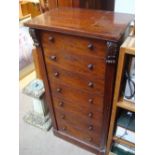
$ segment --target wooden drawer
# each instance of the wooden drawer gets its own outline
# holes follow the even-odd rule
[[[58,129],[59,131],[63,132],[72,136],[75,138],[76,138],[83,141],[84,142],[94,145],[99,147],[100,145],[101,137],[100,135],[96,135],[91,132],[89,132],[75,128],[77,127],[73,125],[68,123],[69,122],[59,120],[57,121]]]
[[[59,98],[54,97],[53,99],[54,107],[58,109],[62,112],[66,112],[75,115],[73,116],[77,116],[77,119],[81,118],[86,122],[90,121],[88,122],[94,123],[100,125],[103,120],[103,113],[98,111],[96,111],[96,107],[94,110],[91,106],[91,105],[84,109],[85,108],[81,108],[80,104],[76,103],[74,103],[62,100]]]
[[[60,83],[64,83],[66,85],[77,88],[82,89],[95,94],[104,94],[104,81],[103,79],[95,78],[88,76],[84,76],[75,72],[71,72],[55,66],[56,65],[48,65],[47,67],[49,79],[52,83],[55,82]]]
[[[54,101],[55,99],[59,98],[63,100],[65,100],[72,103],[76,103],[77,105],[78,106],[84,108],[88,108],[88,106],[94,108],[96,112],[97,111],[102,112],[103,110],[103,105],[104,107],[103,101],[104,97],[102,95],[98,95],[91,93],[86,92],[80,89],[69,87],[71,86],[67,86],[59,83],[53,82],[55,83],[50,83],[52,92],[52,97]]]
[[[103,79],[105,75],[105,63],[103,58],[94,58],[78,55],[71,55],[66,52],[66,54],[62,54],[61,52],[57,52],[57,51],[51,55],[46,55],[45,53],[45,59],[47,66],[52,65],[54,65],[60,68],[62,68],[68,70],[72,72],[73,71],[80,74],[85,75],[93,76],[97,78],[101,78]]]
[[[81,115],[77,115],[64,109],[59,108],[61,107],[57,108],[56,106],[55,111],[56,115],[56,119],[61,122],[64,121],[69,123],[70,124],[71,124],[77,128],[77,129],[82,130],[83,130],[89,133],[93,133],[95,135],[99,135],[101,134],[101,130],[102,124],[101,122],[99,123],[93,120],[87,118]]]
[[[56,53],[59,52],[66,54],[67,53],[71,55],[76,55],[78,54],[84,56],[92,56],[92,58],[101,57],[105,58],[107,49],[106,42],[100,40],[87,38],[75,36],[61,34],[59,33],[50,32],[46,31],[42,31],[41,34],[41,40],[44,51],[47,55],[51,55]]]
[[[57,96],[54,92],[53,95],[54,93],[53,98],[53,100],[55,107],[66,108],[67,108],[67,109],[71,107],[72,110],[72,108],[81,110],[82,108],[82,110],[85,109],[89,109],[91,111],[95,111],[101,113],[103,112],[103,109],[101,104],[100,107],[96,107],[96,105],[95,100],[91,101],[93,102],[91,103],[88,101],[84,103],[85,102],[72,102],[67,98],[63,97],[63,94],[62,96],[58,95]],[[99,95],[98,97],[100,97]]]

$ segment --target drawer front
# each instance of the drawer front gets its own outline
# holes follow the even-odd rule
[[[54,83],[55,82],[59,83],[59,82],[72,87],[82,89],[95,94],[104,94],[104,81],[103,79],[99,79],[88,76],[84,76],[80,74],[73,72],[68,71],[61,68],[54,66],[56,65],[49,65],[51,64],[47,65],[48,74],[50,81]]]
[[[102,112],[103,110],[103,98],[105,98],[101,95],[98,95],[91,93],[86,92],[80,89],[76,89],[69,86],[64,85],[60,83],[53,82],[52,84],[52,82],[50,83],[51,87],[53,100],[57,99],[58,98],[63,99],[61,100],[65,100],[72,103],[76,103],[78,107],[86,108],[91,107],[95,109],[95,111]]]
[[[85,142],[99,147],[100,146],[101,136],[102,135],[97,135],[92,132],[87,132],[89,131],[82,130],[77,127],[77,125],[74,125],[66,121],[61,120],[60,121],[58,117],[57,120],[58,130],[74,137]]]
[[[99,123],[101,124],[99,124],[94,121],[93,123],[93,121],[89,119],[85,119],[81,114],[81,116],[77,116],[76,114],[69,112],[63,109],[57,108],[55,108],[55,111],[57,120],[59,120],[61,122],[67,122],[67,123],[72,125],[76,127],[76,128],[80,130],[84,130],[87,133],[91,133],[98,136],[101,134],[101,130],[102,122]]]
[[[98,124],[98,126],[100,126],[103,120],[103,113],[98,111],[97,111],[91,107],[91,105],[84,109],[85,108],[81,108],[81,106],[77,103],[73,103],[63,100],[59,98],[54,98],[53,103],[54,101],[54,108],[56,108],[63,113],[64,112],[68,114],[72,114],[77,117],[77,119],[81,118],[84,120],[82,121],[89,122],[94,124]]]
[[[70,55],[66,50],[66,53],[61,53],[61,51],[54,51],[53,54],[48,55],[47,56],[45,52],[45,60],[48,65],[54,65],[60,68],[62,68],[68,70],[72,72],[73,71],[80,74],[85,75],[93,76],[97,78],[102,78],[103,80],[105,73],[105,63],[103,58],[92,58],[87,56],[75,55]]]
[[[43,31],[45,32],[41,32],[41,39],[42,45],[44,50],[47,55],[51,55],[52,54],[56,52],[54,51],[68,52],[68,54],[73,55],[80,54],[78,55],[88,56],[97,57],[101,57],[105,58],[106,54],[107,47],[106,46],[106,42],[94,39],[83,38],[76,36],[67,35],[51,32]]]

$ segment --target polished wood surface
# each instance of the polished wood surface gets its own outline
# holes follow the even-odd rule
[[[63,132],[74,137],[87,143],[89,143],[95,146],[98,146],[99,148],[100,144],[100,134],[98,134],[95,132],[91,132],[88,130],[83,130],[79,129],[77,125],[79,124],[77,123],[76,122],[76,126],[73,124],[69,123],[66,121],[62,121],[62,119],[59,120],[58,118],[58,127],[60,132]]]
[[[106,11],[97,11],[85,9],[62,8],[57,8],[49,11],[39,16],[38,16],[31,21],[25,24],[26,25],[33,28],[39,29],[50,30],[52,31],[66,33],[81,36],[81,35],[86,37],[95,38],[106,40],[116,41],[120,40],[124,33],[127,27],[134,17],[131,14],[114,13]]]
[[[48,73],[51,81],[54,80],[57,82],[61,81],[61,83],[65,83],[67,85],[81,89],[83,89],[83,90],[92,92],[97,95],[98,94],[100,95],[104,93],[104,80],[97,78],[99,79],[95,79],[91,78],[88,76],[88,78],[84,78],[83,75],[81,75],[77,73],[72,71],[72,74],[71,72],[64,69],[59,68],[53,65],[48,65],[51,67],[48,67]]]
[[[103,57],[104,59],[106,55],[106,51],[105,53],[107,47],[106,45],[106,41],[99,40],[87,38],[81,37],[76,37],[76,38],[73,36],[64,34],[63,36],[62,34],[53,32],[46,31],[40,34],[42,35],[41,40],[42,38],[41,42],[43,43],[43,48],[45,49],[46,53],[52,54],[54,50],[62,50],[62,46],[63,47],[63,51],[62,52],[66,51],[70,53],[68,54],[79,54],[85,56],[93,56],[93,58],[98,58]],[[69,46],[65,46],[66,43]],[[52,39],[54,40],[51,40]]]
[[[75,121],[76,118],[77,123],[78,121],[81,122],[85,122],[85,124],[90,124],[88,123],[92,124],[91,123],[95,126],[101,127],[101,125],[100,120],[101,122],[103,118],[102,113],[101,111],[96,110],[96,108],[93,108],[88,104],[85,109],[81,106],[82,105],[76,102],[74,102],[74,103],[63,99],[58,97],[54,97],[55,103],[54,101],[54,105],[55,109],[61,113],[65,113],[64,114],[69,116],[66,117],[75,118],[75,119],[72,120]],[[99,127],[98,130],[101,130]],[[79,126],[81,126],[80,124]],[[61,104],[63,105],[60,105]],[[82,119],[79,119],[80,118]]]
[[[123,15],[122,22],[120,17],[119,22],[124,24],[110,24],[114,22],[113,17],[117,17],[117,15],[111,12],[98,11],[79,9],[59,8],[61,9],[54,9],[24,25],[30,26],[30,33],[34,41],[34,44],[38,51],[39,59],[43,74],[43,79],[45,86],[47,101],[53,122],[54,134],[92,152],[99,155],[105,155],[107,139],[113,96],[115,77],[117,62],[117,58],[120,44],[125,36],[128,32],[128,26],[133,16],[127,15]],[[119,37],[116,37],[116,30],[121,32]],[[100,22],[99,26],[94,25],[94,22]],[[115,32],[108,32],[111,30],[115,30]],[[101,35],[96,35],[99,31]]]
[[[59,84],[55,84],[51,83],[51,87],[53,88],[53,97],[58,97],[62,99],[62,100],[67,98],[67,101],[71,101],[70,102],[78,104],[78,106],[80,106],[84,108],[88,108],[89,107],[90,109],[93,108],[98,111],[102,112],[103,110],[103,96],[90,93],[89,92],[81,91],[81,89],[75,89],[71,87],[66,87],[65,85]],[[61,93],[57,93],[57,88],[61,88]],[[54,83],[56,83],[55,81]],[[92,99],[92,103],[91,101]]]

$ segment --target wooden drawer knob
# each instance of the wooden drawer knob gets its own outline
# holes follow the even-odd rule
[[[88,130],[92,131],[93,129],[93,125],[89,125]]]
[[[56,60],[56,56],[52,55],[51,57],[50,55],[50,59],[55,61]]]
[[[57,92],[61,93],[60,92],[63,90],[61,88],[57,88]]]
[[[94,45],[90,43],[89,45],[88,43],[88,49],[92,50],[94,46],[92,46]]]
[[[54,38],[55,37],[51,36],[47,39],[49,39],[49,41],[54,42]]]
[[[63,107],[64,103],[63,102],[59,102],[59,106],[62,107]]]
[[[56,77],[60,76],[59,75],[59,72],[55,72],[54,75]]]
[[[94,64],[88,64],[88,69],[92,70],[94,66],[92,65]]]
[[[68,128],[64,126],[63,128],[62,126],[62,130],[66,131],[67,129]]]
[[[93,83],[91,82],[89,82],[88,85],[88,87],[93,87]]]
[[[88,102],[92,104],[93,103],[93,99],[89,98],[91,99],[88,99]]]
[[[93,117],[93,113],[91,111],[89,114],[88,112],[88,117],[92,118]]]
[[[61,115],[61,118],[64,119],[65,119],[65,115]]]

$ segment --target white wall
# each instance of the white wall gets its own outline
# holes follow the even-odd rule
[[[135,9],[135,5],[134,7],[135,3],[134,5],[135,1],[136,0],[115,0],[115,12],[129,13],[134,14]]]

